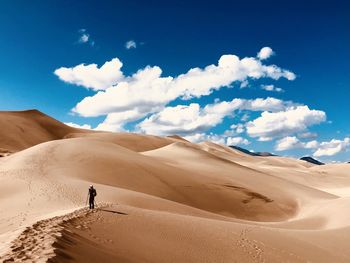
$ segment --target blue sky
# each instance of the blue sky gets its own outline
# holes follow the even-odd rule
[[[278,154],[291,156],[312,155],[324,161],[350,161],[349,143],[350,60],[349,7],[346,1],[228,1],[195,1],[179,3],[158,1],[57,1],[0,1],[0,110],[18,110],[36,108],[66,123],[85,124],[111,130],[127,130],[165,135],[169,133],[176,132],[193,140],[211,139],[223,143],[232,142],[249,149],[274,152]],[[285,74],[267,73],[264,67],[272,65],[295,74],[295,79],[288,78]],[[228,54],[240,57],[238,66],[231,57],[221,60],[229,64],[232,74],[218,64],[221,57]],[[265,59],[256,58],[257,53],[264,47],[269,47],[274,51]],[[100,67],[114,58],[110,71],[99,71]],[[107,92],[106,81],[112,88],[109,95],[99,99],[95,94]],[[195,77],[188,70],[199,67],[204,72]],[[159,81],[168,94],[158,92],[154,83]],[[180,74],[184,74],[185,84],[181,85],[177,82]],[[84,63],[82,74],[72,69]],[[91,70],[90,64],[96,64],[97,78]],[[88,97],[93,97],[88,103],[83,102],[78,110],[77,105]],[[210,69],[203,70],[209,65],[216,66],[213,73]],[[241,61],[245,58],[251,58],[251,65]],[[133,74],[139,71],[141,76],[137,79]],[[127,88],[117,86],[126,82]],[[169,76],[173,77],[173,81],[164,80]],[[263,66],[255,72],[255,65]],[[150,83],[150,76],[155,78],[155,82]],[[121,97],[121,90],[128,94]],[[118,69],[118,61],[124,64]],[[129,40],[129,49],[125,47]]]

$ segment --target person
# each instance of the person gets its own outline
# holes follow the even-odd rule
[[[94,209],[94,203],[95,203],[94,201],[95,197],[97,194],[96,189],[92,186],[94,185],[90,185],[89,192],[88,191],[89,203],[89,207],[90,209]]]

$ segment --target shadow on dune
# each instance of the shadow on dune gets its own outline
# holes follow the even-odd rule
[[[98,209],[101,211],[112,213],[123,215],[129,215],[123,212],[116,211],[104,209]]]

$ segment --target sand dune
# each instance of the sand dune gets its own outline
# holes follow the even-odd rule
[[[231,148],[208,142],[193,144],[177,136],[164,137],[126,133],[100,133],[74,129],[36,111],[22,112],[6,112],[0,114],[0,123],[7,127],[0,133],[0,146],[6,156],[0,158],[0,262],[114,262],[350,262],[350,173],[348,164],[315,166],[302,161],[289,158],[272,156],[267,157],[251,156]],[[95,184],[97,191],[97,209],[90,211],[85,209],[88,185]],[[27,132],[22,137],[22,128]]]
[[[19,151],[43,142],[54,140],[61,139],[70,133],[77,132],[84,132],[84,130],[73,128],[62,123],[36,110],[29,110],[25,111],[0,111],[0,125],[1,129],[0,134],[0,152],[14,152]]]
[[[164,138],[155,136],[139,134],[125,133],[110,133],[106,132],[92,133],[83,132],[85,133],[72,133],[64,137],[67,138],[89,138],[104,141],[109,143],[113,143],[115,144],[137,152],[147,151],[159,148],[165,146],[174,142],[180,139],[168,137]]]

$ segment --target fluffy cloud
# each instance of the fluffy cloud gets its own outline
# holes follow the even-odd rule
[[[282,111],[290,107],[295,106],[297,105],[289,101],[283,101],[275,98],[269,97],[265,99],[261,98],[259,98],[252,100],[240,100],[242,104],[239,108],[239,109],[243,110],[258,111],[262,111],[277,112]]]
[[[197,143],[205,141],[215,142],[214,143],[230,146],[235,145],[247,145],[251,143],[246,139],[241,137],[228,137],[225,135],[212,134],[200,133],[184,136],[185,139],[192,142]]]
[[[215,112],[208,108],[204,109],[201,109],[199,104],[193,103],[187,106],[183,105],[178,105],[174,107],[168,107],[158,113],[151,116],[140,123],[139,126],[142,131],[149,134],[164,135],[175,134],[186,135],[203,132],[214,126],[215,126],[221,122],[224,116],[225,116],[229,113],[229,109],[221,104],[216,106],[220,112]]]
[[[273,85],[261,85],[261,87],[263,90],[270,91],[280,92],[284,92],[284,90],[282,88],[276,87]]]
[[[306,106],[292,106],[284,111],[276,112],[270,112],[266,111],[261,114],[261,116],[254,120],[247,123],[246,128],[248,134],[252,137],[258,137],[262,141],[272,140],[272,138],[287,136],[295,133],[304,131],[310,126],[326,121],[326,116],[325,112],[317,110],[311,110]]]
[[[137,46],[136,42],[134,40],[130,40],[125,43],[125,48],[128,49],[136,48]]]
[[[244,132],[245,130],[245,125],[240,123],[238,124],[233,124],[229,127],[234,130],[235,133],[239,134]]]
[[[213,142],[219,144],[225,145],[225,137],[220,135],[213,134],[197,133],[195,134],[184,136],[185,139],[194,143],[200,143],[198,142],[208,141]]]
[[[149,134],[162,135],[176,134],[183,135],[188,135],[203,132],[217,125],[223,121],[224,117],[232,115],[237,110],[266,111],[278,111],[286,109],[291,102],[286,102],[273,98],[262,99],[260,98],[254,100],[238,99],[237,98],[230,101],[224,101],[206,105],[203,109],[198,103],[192,103],[189,105],[178,105],[174,107],[168,107],[142,121],[138,126],[140,130]],[[243,132],[245,128],[241,124],[234,127],[238,132]]]
[[[263,60],[264,60],[272,56],[273,54],[274,56],[274,51],[269,47],[263,47],[258,53],[257,55],[258,59]]]
[[[275,147],[275,150],[280,151],[288,150],[297,148],[301,148],[302,146],[301,142],[294,136],[293,137],[287,136],[289,137],[286,137],[277,141],[277,143]]]
[[[81,64],[71,68],[62,67],[55,70],[54,74],[58,76],[60,80],[64,81],[68,83],[83,86],[87,88],[90,88],[96,91],[99,90],[103,90],[119,82],[124,80],[124,76],[120,69],[123,64],[118,58],[115,58],[110,61],[105,62],[99,69],[97,64],[88,64],[90,65]]]
[[[233,146],[238,145],[247,145],[251,143],[246,139],[241,137],[227,137],[226,142],[226,143],[228,146],[235,145]]]
[[[127,123],[145,119],[136,126],[140,131],[158,135],[177,134],[189,137],[193,140],[209,140],[220,143],[249,144],[248,140],[234,136],[245,131],[244,124],[239,124],[230,134],[216,135],[203,133],[221,123],[226,116],[232,116],[236,110],[279,112],[296,105],[292,103],[272,98],[248,100],[241,99],[219,102],[202,107],[195,102],[188,105],[180,105],[173,107],[165,107],[168,103],[177,99],[184,100],[209,95],[214,91],[226,86],[238,83],[248,84],[249,79],[270,78],[275,79],[284,78],[291,80],[295,80],[295,74],[275,65],[265,65],[260,61],[272,55],[274,51],[266,49],[261,49],[259,58],[247,57],[241,59],[234,55],[222,55],[217,64],[209,65],[203,68],[193,68],[185,73],[174,77],[170,76],[166,77],[162,76],[162,70],[157,66],[148,66],[129,76],[125,76],[121,69],[123,64],[117,57],[99,67],[97,64],[81,64],[74,67],[61,67],[54,72],[62,81],[97,91],[94,95],[86,97],[74,107],[73,112],[85,117],[106,116],[105,120],[96,127],[96,130],[121,131]],[[126,47],[133,48],[134,44],[130,42]],[[245,114],[243,118],[245,123],[249,115]]]
[[[87,117],[105,115],[112,113],[121,113],[136,109],[145,115],[155,111],[177,97],[174,91],[168,89],[167,84],[173,78],[160,78],[161,70],[159,67],[146,67],[146,68],[137,72],[131,77],[128,78],[130,82],[124,81],[119,83],[115,86],[112,86],[104,91],[100,91],[94,95],[85,98],[75,106],[73,112],[78,113],[79,115]]]
[[[66,122],[68,123],[63,123],[65,124],[72,127],[76,128],[85,129],[92,129],[91,125],[85,124],[81,125],[71,122]]]
[[[316,149],[312,156],[318,157],[325,156],[332,156],[337,154],[343,151],[345,151],[350,144],[350,138],[345,138],[342,140],[332,139],[331,141],[321,142],[320,143],[314,140],[308,142],[304,142],[300,141],[297,137],[293,136],[288,136],[277,141],[275,146],[275,150],[279,151],[283,151],[288,150],[300,148],[305,149]]]
[[[348,137],[343,140],[332,139],[332,140],[327,142],[323,142],[319,144],[319,148],[315,151],[313,155],[316,157],[325,156],[332,156],[346,150],[347,148],[350,144],[350,137],[349,139]]]
[[[246,57],[241,59],[234,55],[222,55],[217,64],[210,65],[204,68],[192,68],[187,72],[175,77],[161,77],[162,70],[156,66],[143,68],[131,76],[125,78],[121,70],[122,63],[116,58],[111,61],[107,62],[99,69],[96,64],[85,65],[83,64],[70,68],[63,67],[56,70],[55,73],[61,80],[74,84],[79,85],[99,91],[94,95],[85,98],[74,107],[73,111],[82,116],[95,116],[106,115],[111,113],[129,111],[136,108],[138,111],[146,114],[155,112],[170,102],[178,98],[183,99],[197,98],[208,95],[224,86],[228,86],[235,82],[242,82],[248,79],[269,78],[275,79],[284,78],[291,80],[295,79],[295,74],[287,70],[282,69],[274,65],[264,65],[260,60],[250,57]]]
[[[123,127],[126,122],[138,120],[142,115],[144,114],[139,112],[135,109],[131,110],[130,110],[123,112],[119,112],[108,114],[104,121],[97,126],[95,130],[109,131],[113,132],[120,131],[124,131]]]
[[[309,149],[314,149],[318,147],[319,145],[320,144],[316,141],[315,140],[307,142],[301,142],[297,137],[293,136],[287,136],[277,141],[275,146],[275,150],[279,151],[283,151],[287,150],[300,148]]]
[[[306,149],[314,149],[318,147],[319,145],[319,143],[315,140],[310,141],[305,143],[303,143],[303,147]]]

